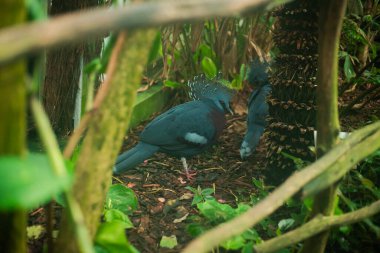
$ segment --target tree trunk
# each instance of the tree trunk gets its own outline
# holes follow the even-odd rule
[[[25,107],[26,95],[25,76],[26,66],[24,60],[19,60],[6,66],[0,66],[0,99],[1,103],[0,110],[0,117],[1,121],[0,128],[0,155],[23,155],[25,151],[26,119],[26,105]],[[0,252],[15,253],[22,253],[26,252],[26,224],[27,216],[25,210],[15,210],[10,212],[0,211]],[[24,4],[24,0],[6,0],[2,2],[0,12],[0,28],[23,22],[26,17],[26,9]]]
[[[137,91],[148,56],[150,46],[157,32],[154,30],[141,30],[133,32],[129,32],[127,37],[124,32],[119,37],[108,66],[107,77],[106,82],[98,92],[103,92],[108,89],[107,93],[101,95],[105,95],[104,100],[100,107],[95,111],[86,136],[84,139],[75,172],[74,194],[82,210],[86,212],[85,219],[85,223],[91,236],[94,237],[99,223],[104,204],[105,196],[111,182],[112,167],[121,146],[124,135],[129,123],[130,118]],[[67,218],[67,214],[64,214],[61,228],[55,249],[60,253],[64,248],[66,253],[71,253],[78,252],[78,248],[73,237],[73,229],[72,225]]]
[[[59,135],[66,136],[74,129],[74,118],[75,104],[78,88],[81,70],[81,62],[82,56],[84,66],[92,58],[99,55],[101,42],[100,40],[94,40],[93,44],[95,46],[85,43],[67,46],[47,52],[46,69],[46,74],[43,89],[43,100],[45,109],[48,115],[54,130]],[[52,0],[51,6],[48,14],[52,16],[56,15],[83,9],[97,5],[99,0]]]
[[[286,5],[274,14],[278,17],[273,38],[275,46],[277,46],[280,52],[275,59],[271,67],[270,80],[272,84],[272,94],[268,97],[269,111],[269,123],[267,129],[268,138],[267,153],[267,176],[270,184],[277,184],[284,180],[287,176],[296,169],[295,158],[299,158],[307,162],[315,161],[315,155],[309,147],[314,146],[313,133],[316,122],[316,86],[318,27],[318,14],[317,1],[297,0]]]
[[[338,59],[339,41],[342,24],[347,3],[347,0],[323,0],[321,4],[320,31],[319,40],[319,56],[317,82],[318,82],[317,99],[318,110],[317,115],[317,156],[321,157],[336,145],[338,141],[338,136],[340,128],[339,124],[338,107]],[[335,184],[315,196],[311,216],[314,217],[319,214],[327,216],[331,215],[334,209],[334,201],[336,194],[337,185]],[[307,240],[301,252],[314,253],[323,253],[325,249],[330,231],[325,231]]]

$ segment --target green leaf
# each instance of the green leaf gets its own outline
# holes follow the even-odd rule
[[[215,64],[212,59],[208,57],[204,57],[202,60],[201,65],[202,69],[205,74],[209,79],[213,79],[217,74],[217,68]]]
[[[198,203],[197,206],[200,211],[201,214],[211,221],[219,221],[217,222],[229,220],[235,216],[235,211],[232,207],[227,204],[222,204],[218,202],[214,199],[210,200],[206,200],[206,201],[202,203]]]
[[[119,222],[122,224],[124,224],[124,227],[125,229],[129,228],[133,228],[133,224],[130,220],[128,216],[122,212],[116,209],[105,210],[104,218],[106,222]]]
[[[190,186],[186,186],[185,189],[189,190],[195,194],[196,192],[197,194],[197,189]]]
[[[110,187],[110,188],[107,194],[106,200],[106,204],[105,208],[108,209],[116,209],[128,215],[130,214],[137,209],[138,205],[138,201],[133,190],[120,184],[115,184]]]
[[[262,240],[258,233],[255,229],[250,229],[246,231],[242,234],[242,235],[244,239],[251,241],[252,241],[256,244],[261,243],[262,241]]]
[[[245,64],[242,64],[240,68],[239,75],[241,80],[245,80],[247,79],[247,75],[248,71],[246,70],[248,70]]]
[[[253,242],[247,242],[242,249],[242,251],[240,252],[245,253],[253,253],[253,246],[254,246]]]
[[[157,32],[156,36],[150,49],[150,50],[148,58],[148,64],[152,63],[153,61],[157,59],[160,54],[162,54],[162,45],[161,36],[161,32]]]
[[[349,81],[352,80],[350,79],[356,76],[356,74],[355,72],[349,55],[347,55],[345,56],[344,69],[344,73],[348,82]]]
[[[178,242],[177,244],[177,239],[175,235],[172,235],[168,237],[167,236],[163,236],[161,239],[160,243],[160,247],[172,249],[176,246],[177,246]]]
[[[0,210],[29,209],[33,208],[50,200],[55,195],[69,188],[71,181],[69,177],[56,176],[52,169],[48,158],[46,155],[34,153],[29,153],[26,157],[8,156],[0,156],[0,177],[2,181],[0,185]]]
[[[309,212],[312,210],[313,200],[313,198],[312,197],[308,197],[304,199],[303,202],[304,205]]]
[[[242,89],[243,79],[239,76],[241,75],[237,75],[232,81],[231,83],[231,87],[235,89]]]
[[[100,58],[96,58],[92,60],[92,61],[85,65],[84,70],[83,68],[84,73],[88,74],[96,72],[100,70],[102,66],[101,61],[101,59]]]
[[[121,252],[126,253],[139,253],[139,251],[130,244],[125,236],[125,232],[124,225],[118,222],[108,222],[100,225],[98,229],[97,233],[95,237],[96,252],[103,253],[103,252],[112,253],[117,253]]]
[[[214,189],[212,188],[206,188],[202,190],[201,193],[204,197],[205,196],[210,195],[214,193]]]
[[[221,244],[222,247],[228,250],[236,250],[241,248],[246,244],[246,240],[240,235],[232,238]]]
[[[193,224],[189,224],[186,228],[187,234],[188,232],[191,236],[196,237],[200,235],[206,231],[206,230],[202,225],[195,223],[191,223]]]
[[[294,225],[295,221],[294,219],[290,218],[286,219],[282,219],[278,224],[278,228],[282,231],[286,231]]]
[[[255,186],[261,190],[262,190],[266,189],[264,187],[264,185],[263,181],[258,179],[252,178],[252,181]]]
[[[192,202],[191,205],[194,205],[199,203],[203,201],[203,199],[201,195],[197,194],[196,195],[195,194]]]
[[[169,80],[165,80],[164,83],[164,84],[166,87],[177,88],[182,86],[182,84],[174,81]]]

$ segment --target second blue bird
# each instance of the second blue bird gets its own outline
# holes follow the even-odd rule
[[[268,105],[266,99],[271,90],[271,86],[269,81],[267,72],[268,68],[268,64],[265,62],[261,62],[257,59],[253,61],[248,77],[248,81],[254,88],[254,90],[250,96],[248,104],[247,129],[245,136],[241,145],[240,152],[241,158],[245,159],[251,155],[255,150],[267,124],[266,119],[268,115]]]
[[[145,127],[140,136],[138,144],[134,147],[118,156],[114,169],[114,174],[119,174],[133,168],[157,152],[162,152],[181,159],[187,176],[190,177],[188,167],[186,162],[186,158],[202,153],[207,148],[214,144],[218,136],[220,135],[226,124],[225,113],[231,110],[229,105],[232,94],[231,90],[219,82],[219,77],[212,80],[209,80],[203,77],[195,77],[194,80],[188,83],[190,90],[189,94],[193,101],[178,105],[165,112],[157,117]]]

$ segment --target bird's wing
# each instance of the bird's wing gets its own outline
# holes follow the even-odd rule
[[[162,114],[153,120],[144,130],[140,136],[141,140],[152,145],[156,145],[168,149],[178,149],[185,148],[190,145],[197,145],[199,146],[206,145],[214,138],[216,130],[210,117],[211,108],[202,101],[192,101],[187,103],[179,105]]]

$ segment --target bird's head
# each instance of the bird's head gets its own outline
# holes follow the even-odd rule
[[[260,58],[257,58],[252,61],[249,73],[248,74],[248,80],[249,84],[260,87],[268,83],[268,74],[269,64],[265,59],[262,63],[259,59]]]
[[[234,113],[230,107],[230,102],[234,92],[233,90],[229,88],[223,83],[227,82],[223,80],[219,72],[218,76],[213,79],[209,79],[203,75],[195,76],[193,80],[187,82],[190,89],[189,94],[192,100],[210,99],[214,101],[218,108],[226,112]]]

